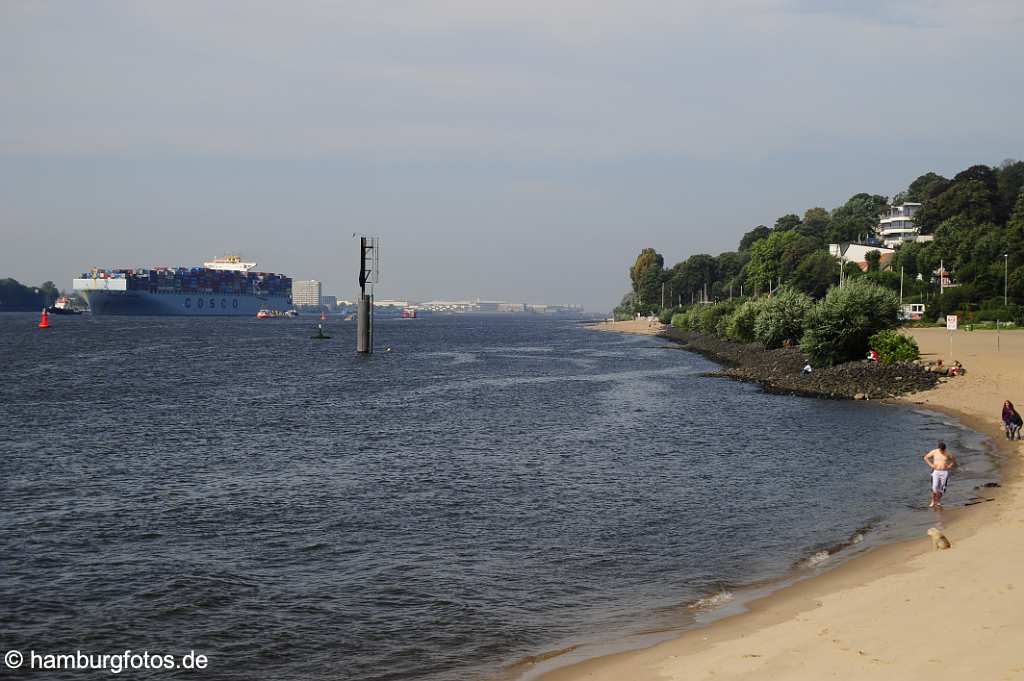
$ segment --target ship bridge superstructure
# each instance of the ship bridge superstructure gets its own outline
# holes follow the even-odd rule
[[[223,271],[233,271],[248,272],[257,266],[257,262],[244,262],[240,255],[228,255],[218,257],[211,261],[204,262],[203,266],[208,269]]]

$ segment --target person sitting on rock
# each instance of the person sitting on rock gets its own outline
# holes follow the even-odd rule
[[[801,373],[804,375],[810,374],[812,373],[812,369],[811,365],[808,361],[802,369]]]
[[[1020,439],[1020,433],[1022,425],[1024,425],[1024,420],[1015,409],[1012,401],[1005,400],[1002,410],[1002,419],[1004,426],[1007,439]]]
[[[879,362],[879,355],[877,351],[873,349],[870,349],[867,354],[867,362]]]

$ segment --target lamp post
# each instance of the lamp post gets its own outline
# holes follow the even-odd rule
[[[1007,308],[1008,298],[1007,294],[1008,288],[1008,253],[1004,253],[1004,308]]]

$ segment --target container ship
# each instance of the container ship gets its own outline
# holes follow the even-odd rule
[[[93,314],[102,315],[217,316],[255,316],[260,309],[283,312],[292,307],[292,279],[283,275],[254,271],[258,263],[242,261],[239,256],[229,255],[205,262],[201,268],[95,269],[74,279],[73,288],[86,299]]]

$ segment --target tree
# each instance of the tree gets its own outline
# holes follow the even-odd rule
[[[829,242],[834,243],[856,241],[864,235],[873,233],[879,223],[879,217],[886,209],[888,205],[886,197],[864,193],[859,193],[850,198],[844,205],[833,210],[828,235]]]
[[[800,227],[801,223],[799,216],[792,214],[788,214],[778,218],[775,223],[774,228],[776,232],[792,231]]]
[[[829,288],[837,283],[839,270],[837,259],[824,250],[817,250],[806,256],[799,264],[789,279],[790,285],[814,298],[824,297]]]
[[[60,295],[60,291],[52,281],[46,281],[39,287],[41,295],[42,294],[47,305],[52,304]]]
[[[635,299],[635,295],[633,291],[628,291],[622,298],[620,304],[613,309],[613,319],[619,321],[631,319],[635,313],[634,307]]]
[[[937,196],[925,202],[915,216],[914,221],[923,234],[933,234],[943,222],[955,217],[962,217],[974,223],[992,222],[996,221],[996,209],[998,197],[994,189],[986,182],[976,179],[964,179],[953,183],[949,188]]]
[[[1015,206],[1024,184],[1024,162],[1008,159],[1000,165],[997,171],[997,192],[999,199],[999,204],[997,214],[997,219],[1000,223],[1012,216],[1015,211]]]
[[[0,311],[38,311],[48,303],[41,290],[26,286],[11,278],[0,279]]]
[[[793,231],[773,232],[768,238],[755,243],[751,250],[751,257],[746,269],[746,284],[751,290],[768,291],[777,284],[780,276],[786,278],[793,272],[804,258],[818,248],[817,241]]]
[[[705,285],[710,289],[718,278],[718,263],[715,258],[707,254],[695,254],[685,261],[675,264],[668,274],[669,285],[675,296],[682,296],[683,302],[688,303],[692,295],[703,290]]]
[[[662,255],[658,253],[652,248],[645,248],[639,254],[630,270],[630,275],[633,289],[636,299],[636,311],[643,313],[648,312],[660,304],[661,286],[663,279],[663,270],[664,260]]]
[[[950,180],[933,172],[928,172],[914,180],[906,192],[904,198],[905,202],[914,202],[921,203],[937,195],[946,189],[950,185]]]
[[[880,270],[880,263],[881,255],[878,250],[872,250],[865,253],[865,258],[869,272],[876,272]]]
[[[749,252],[723,252],[717,257],[718,269],[718,281],[716,294],[721,296],[740,293],[741,275],[743,268],[749,260]]]
[[[766,238],[771,234],[771,230],[766,225],[759,225],[743,235],[738,247],[738,251],[746,251],[750,250],[754,243]]]
[[[906,277],[915,278],[921,271],[918,262],[918,256],[922,249],[921,243],[911,242],[902,245],[895,253],[893,263],[894,271],[898,271],[902,269]]]
[[[1007,224],[1006,231],[1006,252],[1009,256],[1009,268],[1013,270],[1024,265],[1024,192],[1021,192],[1018,196],[1010,219]]]
[[[819,242],[824,243],[831,224],[831,217],[826,209],[819,207],[808,208],[805,212],[803,220],[797,230],[802,234],[817,239]]]
[[[862,279],[856,279],[847,283],[841,288],[834,288],[808,312],[805,323],[806,329],[800,347],[816,362],[830,365],[863,357],[868,349],[868,342],[872,335],[882,330],[894,328],[898,325],[898,299],[893,292]]]

